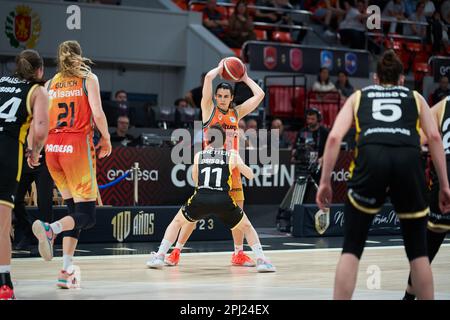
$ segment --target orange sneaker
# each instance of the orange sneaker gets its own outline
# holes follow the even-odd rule
[[[14,293],[13,289],[11,288],[7,285],[4,285],[0,287],[0,300],[14,300],[16,299]]]
[[[238,254],[233,253],[231,263],[233,264],[231,265],[238,266],[253,267],[256,265],[254,261],[247,255],[245,254],[243,250],[239,250]]]
[[[180,249],[176,248],[174,249],[173,249],[170,255],[166,258],[165,258],[164,262],[169,266],[174,266],[178,265],[180,257],[180,253],[181,253]]]

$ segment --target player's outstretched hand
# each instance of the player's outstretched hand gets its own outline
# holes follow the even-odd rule
[[[450,214],[450,189],[448,188],[444,189],[441,189],[439,195],[439,205],[440,209],[443,214]]]
[[[111,154],[112,148],[111,143],[109,138],[106,138],[102,136],[99,141],[96,147],[97,151],[98,149],[99,151],[98,157],[101,159],[105,157],[107,157]]]
[[[329,208],[332,198],[332,193],[331,184],[329,183],[321,183],[318,190],[316,197],[316,202],[318,206],[321,210],[325,210]]]

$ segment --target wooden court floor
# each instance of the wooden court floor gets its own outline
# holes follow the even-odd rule
[[[134,255],[76,257],[75,264],[81,268],[81,289],[63,290],[56,288],[56,277],[61,266],[61,258],[56,258],[50,262],[46,262],[39,258],[13,258],[13,275],[17,299],[101,299],[198,300],[290,300],[331,299],[336,265],[341,249],[305,249],[299,250],[269,251],[265,252],[277,268],[277,273],[259,274],[254,268],[234,267],[230,265],[230,252],[211,253],[188,253],[182,254],[179,266],[165,268],[161,270],[146,269],[145,262],[148,256]],[[408,273],[408,265],[403,247],[386,247],[366,248],[360,266],[354,299],[379,299],[400,300],[403,294]],[[450,300],[450,244],[444,244],[433,263],[433,267],[436,298]],[[375,274],[379,275],[379,281],[372,281]]]

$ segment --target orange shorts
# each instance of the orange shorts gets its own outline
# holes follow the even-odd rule
[[[236,167],[232,172],[232,188],[229,192],[229,194],[234,201],[236,202],[240,201],[244,201],[245,199],[243,191],[242,181],[240,172]]]
[[[46,162],[50,173],[59,191],[69,191],[74,198],[93,199],[97,198],[96,164],[95,151],[91,135],[72,133],[50,133],[45,147],[46,157]]]

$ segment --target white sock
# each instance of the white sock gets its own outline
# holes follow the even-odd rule
[[[63,270],[68,271],[68,268],[73,265],[73,257],[74,256],[70,255],[63,254]]]
[[[260,243],[257,243],[252,246],[251,247],[251,248],[257,259],[266,259],[264,254],[263,251],[262,247]]]
[[[163,239],[160,245],[159,249],[157,253],[158,255],[163,254],[165,255],[169,250],[172,245],[173,244],[169,241],[165,239]]]
[[[11,265],[0,265],[0,273],[10,273],[11,271]]]
[[[62,224],[58,221],[55,222],[51,224],[50,225],[51,228],[54,234],[58,234],[62,232],[63,231],[62,228]]]
[[[236,245],[234,246],[235,250],[235,254],[237,254],[240,252],[238,251],[243,251],[243,244],[241,245]]]
[[[177,242],[176,244],[176,248],[180,250],[181,252],[184,246],[184,243]]]

